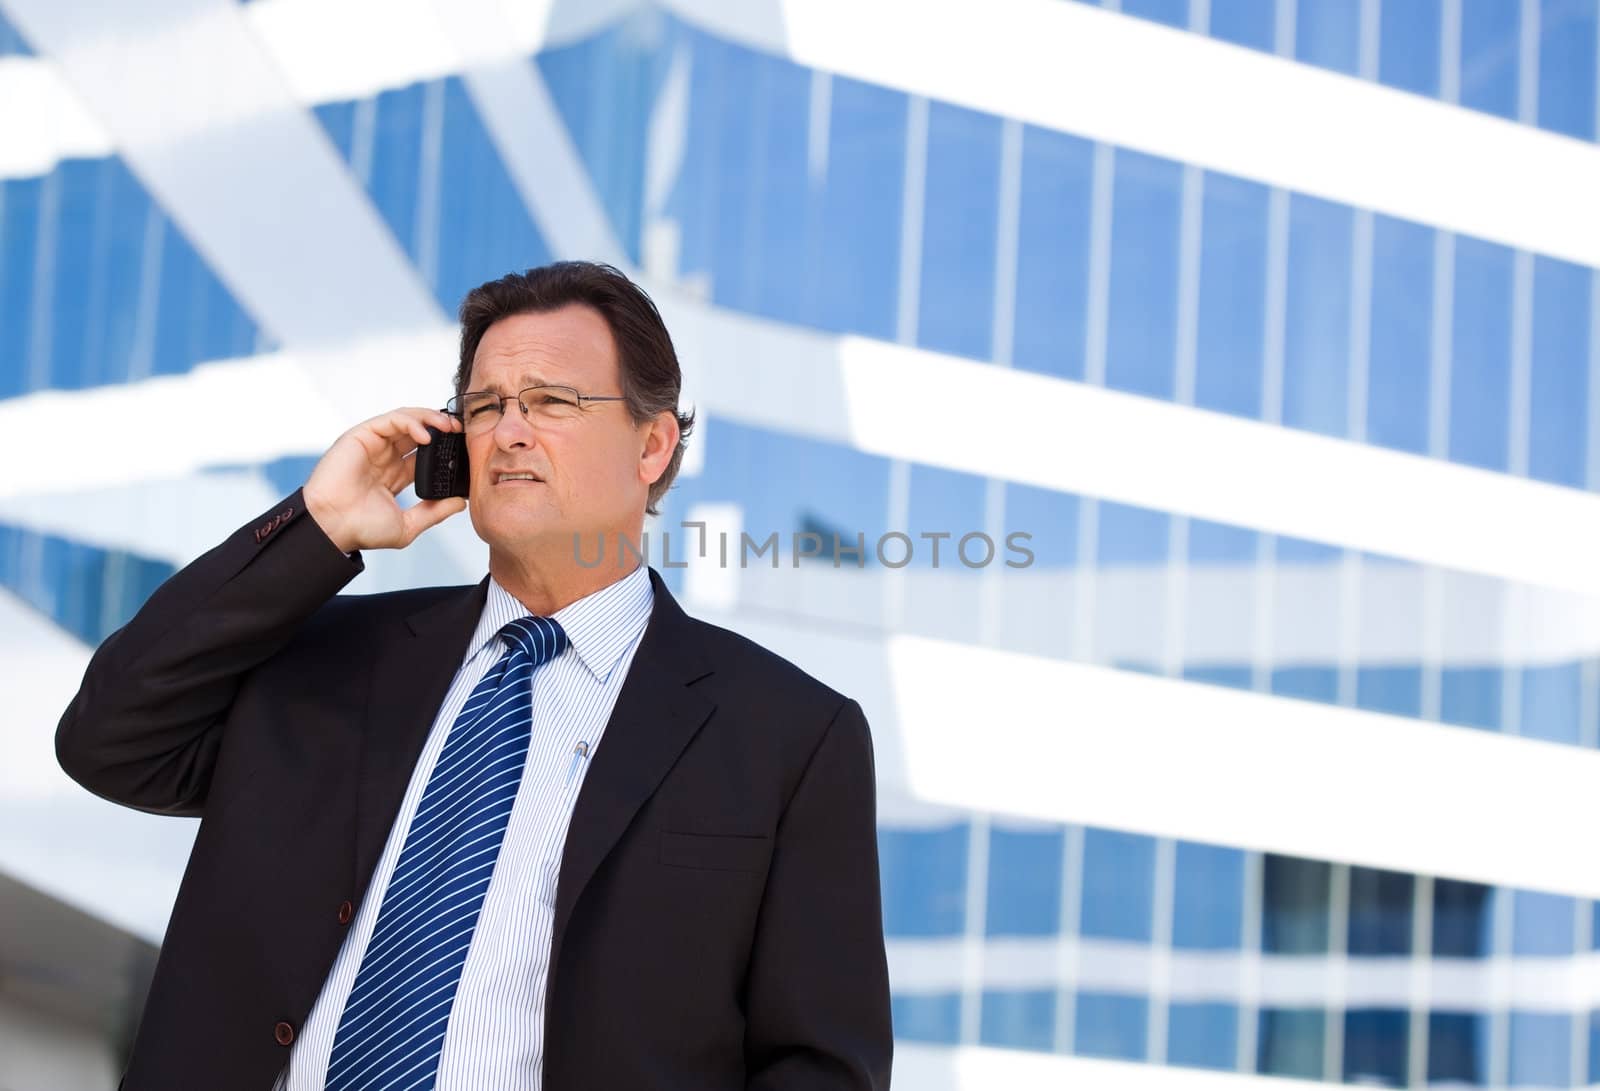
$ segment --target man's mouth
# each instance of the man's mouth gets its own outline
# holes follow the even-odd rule
[[[494,476],[494,484],[525,483],[542,483],[542,478],[531,472],[517,471],[519,472],[497,472]]]

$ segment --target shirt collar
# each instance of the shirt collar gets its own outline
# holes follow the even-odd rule
[[[645,628],[653,609],[654,595],[646,567],[641,563],[630,574],[560,609],[550,616],[561,624],[568,637],[569,647],[598,682],[605,682],[623,654]],[[494,641],[500,629],[512,621],[533,614],[490,575],[487,600],[467,650],[468,660]]]

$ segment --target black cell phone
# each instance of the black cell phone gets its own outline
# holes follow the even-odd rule
[[[414,490],[419,499],[441,499],[455,496],[468,497],[470,478],[465,435],[460,432],[443,432],[431,426],[426,426],[431,442],[419,446],[416,453]]]

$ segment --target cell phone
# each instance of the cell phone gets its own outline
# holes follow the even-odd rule
[[[454,496],[467,497],[469,493],[470,476],[465,435],[460,432],[444,432],[427,425],[430,443],[419,446],[416,453],[414,490],[419,499],[441,499]]]

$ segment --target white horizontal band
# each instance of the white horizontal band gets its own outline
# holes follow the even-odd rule
[[[1600,954],[1588,952],[1564,956],[1500,956],[1478,959],[1421,956],[1429,967],[1422,997],[1417,996],[1412,957],[1293,955],[1232,951],[1194,951],[1091,938],[1059,937],[992,937],[977,939],[958,937],[932,939],[890,938],[887,943],[891,978],[899,994],[950,994],[964,991],[972,944],[977,944],[982,988],[996,991],[1075,990],[1140,996],[1155,993],[1158,968],[1162,974],[1159,996],[1175,1003],[1237,1003],[1248,993],[1261,1008],[1325,1008],[1336,995],[1348,1006],[1408,1009],[1417,1004],[1435,1010],[1470,1012],[1509,1006],[1520,1011],[1566,1014],[1588,1010],[1600,1003]],[[1071,981],[1062,980],[1062,966],[1074,967]],[[1497,981],[1507,982],[1507,992],[1500,996]]]
[[[1095,1091],[1303,1091],[1310,1085],[1304,1080],[1055,1054],[971,1046],[945,1047],[896,1042],[894,1060],[895,1085],[923,1091],[994,1091],[998,1089],[1091,1088]]]

